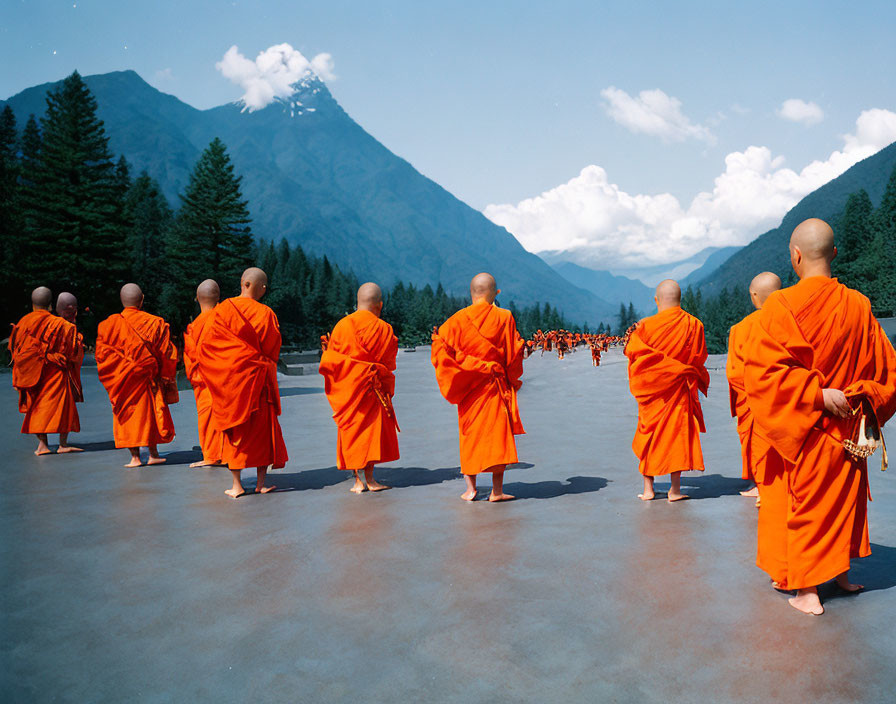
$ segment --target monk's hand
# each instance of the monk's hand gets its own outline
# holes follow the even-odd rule
[[[844,418],[849,416],[852,409],[843,391],[829,388],[822,390],[825,408],[828,412],[837,417]]]

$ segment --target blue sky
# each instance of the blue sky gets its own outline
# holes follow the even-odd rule
[[[65,2],[6,0],[0,13],[0,97],[7,97],[29,86],[63,77],[76,68],[85,74],[132,68],[156,87],[202,109],[239,98],[243,91],[214,67],[233,44],[250,60],[273,44],[289,43],[308,58],[329,52],[336,77],[327,84],[348,113],[388,147],[467,202],[509,228],[531,249],[579,248],[588,255],[625,259],[604,241],[615,236],[629,248],[651,238],[650,220],[686,244],[651,253],[668,258],[686,254],[701,237],[718,244],[741,243],[777,217],[777,210],[718,215],[726,194],[716,181],[732,169],[725,158],[749,162],[746,179],[784,182],[789,168],[803,182],[781,187],[766,184],[747,197],[774,201],[778,210],[828,172],[807,176],[801,171],[814,160],[837,170],[845,161],[830,165],[831,155],[845,151],[851,134],[855,149],[877,149],[890,137],[890,114],[896,113],[896,2],[652,2],[553,2],[535,6],[527,2],[305,2],[273,0],[256,2],[81,0]],[[573,222],[582,209],[594,209],[593,217]],[[687,229],[696,217],[704,230]],[[786,100],[802,101],[785,112]],[[876,111],[857,126],[861,113]],[[526,201],[546,191],[548,199]]]

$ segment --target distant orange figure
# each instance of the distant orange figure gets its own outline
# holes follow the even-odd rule
[[[216,307],[205,327],[196,357],[199,370],[212,399],[212,427],[223,434],[222,459],[232,472],[232,487],[224,492],[233,499],[247,494],[240,481],[241,469],[255,467],[257,476],[255,493],[268,493],[277,487],[264,485],[268,469],[285,467],[288,457],[278,418],[281,412],[277,367],[281,345],[281,337],[277,315],[260,301],[267,291],[267,277],[262,270],[253,267],[242,273],[240,296],[226,299]]]
[[[822,220],[810,219],[798,225],[790,239],[790,260],[800,282],[770,295],[761,309],[750,354],[745,360],[745,390],[757,426],[785,461],[784,472],[766,478],[760,488],[763,503],[759,513],[765,510],[766,496],[776,496],[782,509],[775,542],[779,550],[775,564],[783,567],[784,575],[771,574],[781,588],[798,590],[789,603],[809,615],[824,613],[816,586],[833,579],[847,593],[862,589],[849,580],[850,560],[871,554],[867,514],[868,485],[867,460],[846,448],[855,438],[864,444],[867,438],[852,437],[862,417],[868,430],[888,421],[896,410],[896,352],[873,315],[868,298],[832,279],[830,265],[836,254],[832,229]]]
[[[82,400],[79,371],[83,350],[76,327],[65,319],[51,315],[52,294],[48,288],[40,287],[31,292],[32,312],[27,314],[13,328],[8,342],[13,365],[13,385],[19,393],[19,411],[25,414],[21,433],[37,435],[38,444],[35,454],[39,456],[51,453],[47,437],[49,433],[60,433],[59,453],[75,452],[81,449],[68,445],[68,433],[81,431],[76,403]]]
[[[365,283],[359,288],[357,296],[358,310],[338,322],[329,337],[329,344],[321,358],[319,370],[325,379],[325,390],[338,428],[337,465],[339,469],[354,471],[355,480],[352,492],[361,493],[369,489],[375,492],[390,488],[374,480],[374,465],[399,459],[399,450],[397,437],[398,425],[392,401],[395,390],[395,375],[398,342],[391,326],[380,318],[383,302],[381,288],[373,283]],[[358,473],[363,470],[364,482]]]
[[[170,339],[169,326],[163,319],[142,311],[143,295],[138,285],[131,283],[122,287],[120,296],[124,311],[110,316],[99,324],[96,345],[96,359],[99,378],[109,395],[113,408],[113,433],[116,447],[129,449],[132,459],[125,467],[141,467],[140,447],[147,446],[149,453],[147,464],[153,465],[165,462],[158,454],[157,445],[170,442],[175,438],[175,430],[167,404],[177,402],[176,372],[177,352]]]
[[[752,480],[757,483],[751,490],[739,492],[744,496],[759,498],[758,486],[762,481],[766,456],[772,447],[754,431],[754,418],[748,404],[744,387],[744,366],[751,342],[755,339],[755,325],[758,324],[759,310],[764,302],[771,293],[781,288],[781,279],[773,272],[764,272],[754,277],[749,287],[750,298],[756,310],[731,327],[729,334],[726,374],[729,382],[729,396],[731,415],[737,419],[737,427],[742,449],[742,478]]]
[[[489,501],[503,501],[515,498],[503,492],[503,477],[506,465],[518,461],[514,436],[525,432],[520,419],[516,394],[522,384],[523,362],[522,355],[523,343],[511,313],[493,305],[498,292],[494,278],[483,272],[472,279],[471,286],[472,305],[452,315],[433,336],[431,355],[441,393],[449,402],[458,406],[461,467],[466,483],[466,491],[461,498],[471,501],[477,497],[476,475],[484,471],[493,472],[493,487]]]
[[[709,375],[704,365],[707,357],[703,324],[680,308],[681,291],[676,281],[666,280],[657,286],[655,299],[659,313],[644,319],[630,334],[625,353],[629,360],[629,379],[631,392],[638,402],[639,419],[632,447],[641,464],[639,468],[644,478],[644,492],[638,496],[643,500],[654,499],[654,476],[671,474],[671,487],[667,499],[672,502],[687,498],[680,490],[681,471],[705,470],[699,436],[705,429],[698,393],[707,394]]]
[[[330,338],[330,334],[325,334],[320,336],[320,348],[321,352],[325,352],[328,348]]]
[[[215,281],[208,279],[199,284],[197,290],[196,299],[200,306],[201,312],[193,322],[188,325],[184,333],[184,362],[186,374],[193,388],[197,410],[198,430],[200,445],[203,456],[202,460],[191,463],[190,468],[220,465],[222,461],[224,436],[212,424],[212,397],[203,379],[197,362],[199,346],[202,342],[203,334],[220,297],[220,288]]]

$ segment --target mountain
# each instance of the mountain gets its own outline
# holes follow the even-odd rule
[[[609,272],[590,269],[571,262],[556,262],[551,265],[560,275],[576,286],[591,292],[611,305],[617,310],[620,304],[628,305],[630,301],[641,315],[651,314],[655,311],[654,290],[637,279],[614,275]]]
[[[713,250],[701,266],[679,281],[683,289],[690,285],[696,284],[710,276],[716,271],[732,256],[737,252],[741,250],[742,246],[729,246],[717,248],[707,248],[702,251]]]
[[[791,272],[789,257],[789,238],[794,228],[803,220],[813,217],[824,219],[836,228],[836,221],[843,209],[849,196],[863,188],[867,191],[875,207],[879,205],[891,174],[896,164],[896,141],[886,148],[856,164],[839,176],[803,198],[785,215],[780,226],[765,233],[732,256],[714,272],[696,283],[704,295],[716,295],[724,288],[740,287],[745,288],[756,274],[766,270],[773,271],[785,279]]]
[[[707,275],[713,271],[729,256],[739,248],[736,247],[707,247],[684,259],[657,265],[624,268],[614,267],[608,270],[604,269],[605,263],[596,255],[588,255],[576,250],[555,250],[539,252],[539,256],[551,266],[564,262],[573,263],[584,269],[595,271],[607,271],[616,276],[639,280],[651,289],[664,279],[671,278],[681,282],[690,281],[694,272],[702,269]]]
[[[494,273],[503,291],[502,300],[523,305],[549,301],[574,322],[611,321],[616,311],[589,292],[572,285],[535,255],[526,251],[514,237],[394,155],[348,116],[321,81],[311,75],[296,85],[294,95],[255,112],[244,111],[238,102],[201,111],[153,88],[132,70],[84,77],[95,97],[114,153],[126,156],[136,173],[145,169],[161,186],[174,208],[201,151],[217,136],[226,143],[237,172],[243,176],[243,193],[249,200],[255,236],[267,239],[285,238],[357,275],[389,286],[401,280],[419,285],[442,283],[447,291],[466,295],[471,276],[484,270]],[[43,84],[21,92],[8,100],[21,126],[32,112],[39,117],[45,110],[45,94],[58,84]]]

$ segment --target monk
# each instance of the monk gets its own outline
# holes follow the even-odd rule
[[[451,316],[432,337],[431,358],[440,390],[445,399],[458,407],[461,468],[467,486],[462,499],[472,501],[477,498],[476,476],[483,471],[492,473],[492,491],[488,500],[494,502],[513,500],[513,496],[503,492],[503,478],[507,464],[518,462],[514,436],[525,433],[519,414],[516,394],[522,384],[523,363],[522,354],[523,343],[511,313],[493,304],[499,292],[494,278],[489,273],[479,273],[472,279],[470,288],[472,304]]]
[[[756,310],[730,328],[726,372],[729,383],[730,408],[732,417],[737,418],[737,427],[742,449],[742,477],[746,480],[753,480],[756,484],[750,490],[739,492],[744,496],[756,498],[759,506],[759,492],[758,485],[762,479],[756,475],[761,473],[761,464],[770,448],[766,442],[754,439],[752,414],[747,403],[743,378],[745,358],[749,344],[753,338],[754,327],[758,322],[759,310],[764,302],[771,293],[781,288],[781,279],[773,272],[764,272],[754,277],[750,284],[749,289],[750,300]]]
[[[216,307],[203,328],[201,344],[197,346],[196,359],[199,372],[212,400],[211,427],[223,434],[222,459],[232,472],[232,487],[224,492],[234,500],[247,494],[241,483],[241,470],[255,467],[257,479],[254,493],[264,494],[274,491],[277,487],[265,485],[268,469],[285,467],[288,457],[278,418],[281,412],[277,367],[281,345],[281,336],[277,317],[271,309],[259,301],[267,292],[267,276],[261,269],[253,267],[242,273],[239,296],[227,299]]]
[[[168,405],[178,401],[176,382],[177,350],[171,341],[168,323],[161,318],[143,311],[144,296],[138,284],[128,283],[119,291],[123,311],[112,315],[98,325],[96,348],[96,359],[99,379],[107,391],[113,407],[113,433],[116,448],[129,448],[131,459],[125,467],[130,468],[142,466],[140,447],[148,447],[148,465],[163,464],[166,460],[158,455],[158,445],[171,442],[176,435]]]
[[[63,318],[51,315],[52,294],[49,288],[39,287],[31,293],[32,312],[27,314],[13,327],[9,340],[9,346],[13,367],[13,385],[19,393],[19,411],[25,414],[21,433],[36,435],[38,443],[34,455],[41,456],[53,453],[48,444],[48,433],[60,433],[58,453],[77,452],[81,449],[68,444],[68,433],[81,431],[76,404],[82,400],[80,381],[73,376],[79,368],[79,356],[83,354],[75,325]]]
[[[398,426],[392,400],[395,390],[395,375],[398,342],[391,325],[381,320],[383,301],[381,289],[377,284],[369,282],[362,285],[357,292],[357,311],[339,320],[329,337],[328,345],[322,355],[319,370],[325,379],[325,390],[338,428],[337,445],[337,468],[353,472],[355,481],[350,491],[358,494],[368,491],[377,492],[391,488],[376,481],[374,477],[374,466],[379,463],[397,460],[399,456],[397,434]]]
[[[707,358],[703,323],[680,308],[681,290],[677,282],[670,279],[661,282],[656,289],[655,297],[658,313],[641,321],[631,332],[624,351],[629,360],[629,379],[631,392],[638,402],[639,416],[632,447],[640,462],[639,468],[644,478],[644,490],[637,497],[646,501],[654,499],[654,477],[671,473],[671,487],[666,498],[671,502],[687,499],[680,489],[681,471],[704,471],[704,465],[699,433],[706,432],[698,392],[706,395],[710,377],[704,365]]]
[[[197,410],[199,438],[203,459],[190,464],[191,468],[222,465],[223,435],[212,426],[212,398],[203,379],[197,364],[197,348],[201,343],[203,333],[211,315],[220,300],[220,288],[214,280],[206,279],[197,287],[196,300],[200,307],[200,315],[188,325],[184,333],[184,361],[186,374],[193,388]]]
[[[831,263],[836,255],[833,230],[821,219],[808,219],[796,227],[790,239],[790,260],[799,281],[796,285],[771,294],[762,307],[745,369],[745,391],[758,428],[784,460],[784,470],[760,484],[764,511],[767,495],[779,495],[780,519],[776,527],[777,564],[782,574],[769,574],[781,589],[797,591],[790,604],[806,614],[823,614],[817,586],[832,579],[847,593],[863,589],[849,580],[850,559],[870,555],[867,509],[868,489],[867,460],[850,457],[843,444],[850,438],[854,413],[867,404],[881,426],[896,412],[896,353],[873,315],[868,298],[831,278]]]

